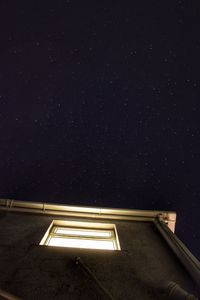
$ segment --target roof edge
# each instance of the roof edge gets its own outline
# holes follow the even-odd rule
[[[179,238],[174,234],[169,229],[163,221],[163,220],[158,217],[154,222],[155,225],[158,230],[169,246],[174,253],[193,279],[197,284],[198,288],[199,287],[200,277],[200,262],[191,252]]]
[[[176,220],[176,212],[170,211],[143,210],[128,209],[120,208],[109,208],[105,207],[101,208],[100,207],[82,206],[76,206],[56,204],[49,203],[33,202],[23,201],[11,199],[0,199],[0,210],[15,211],[27,213],[35,213],[51,215],[68,216],[84,217],[93,218],[114,219],[136,221],[134,220],[145,221],[152,221],[159,216],[163,219],[170,229],[174,232],[175,228]]]

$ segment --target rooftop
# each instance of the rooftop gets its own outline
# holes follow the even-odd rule
[[[136,299],[176,299],[167,297],[176,293],[182,294],[182,299],[188,295],[196,295],[192,299],[196,299],[199,292],[198,282],[200,281],[200,266],[199,262],[182,243],[174,233],[176,221],[176,213],[165,211],[146,211],[138,210],[71,206],[54,204],[25,202],[7,199],[0,199],[0,251],[1,255],[0,268],[5,271],[0,274],[0,286],[3,291],[24,299],[116,299],[133,299],[133,294]],[[115,228],[110,225],[116,226],[120,247],[118,251],[55,247],[48,247],[39,243],[54,225],[70,226],[74,224],[78,226],[84,222],[89,227]]]

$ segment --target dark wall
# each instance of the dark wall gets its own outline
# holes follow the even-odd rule
[[[115,299],[161,299],[158,293],[157,289],[161,281],[172,280],[176,282],[190,292],[194,292],[194,287],[190,279],[171,252],[154,227],[155,226],[151,223],[116,221],[107,220],[104,222],[116,224],[121,247],[121,251],[109,251],[76,249],[42,246],[38,245],[54,217],[27,214],[13,213],[4,213],[0,212],[0,269],[4,271],[0,273],[0,287],[24,299],[106,299],[105,295],[97,285],[92,277],[85,272],[81,265],[75,264],[75,259],[78,255],[107,290],[112,294]],[[73,219],[60,217],[56,219]],[[99,222],[105,221],[97,220]]]

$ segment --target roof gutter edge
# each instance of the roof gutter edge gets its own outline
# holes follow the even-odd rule
[[[31,213],[51,215],[65,216],[84,217],[90,218],[113,219],[135,221],[135,220],[144,221],[152,221],[159,216],[161,216],[171,230],[174,231],[176,222],[176,213],[171,211],[142,210],[127,209],[115,208],[103,208],[84,206],[86,207],[76,206],[60,205],[56,204],[46,203],[30,202],[8,199],[0,199],[0,210],[9,211],[13,211],[27,213]]]
[[[155,225],[158,230],[171,249],[185,268],[191,276],[198,286],[200,281],[200,262],[189,250],[173,232],[168,228],[166,224],[163,220],[162,217],[157,217],[157,218],[154,222]]]

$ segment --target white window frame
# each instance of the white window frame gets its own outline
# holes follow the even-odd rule
[[[54,246],[72,248],[80,248],[102,250],[121,250],[118,236],[115,224],[102,223],[90,222],[68,221],[62,220],[53,220],[41,241],[39,245]]]

